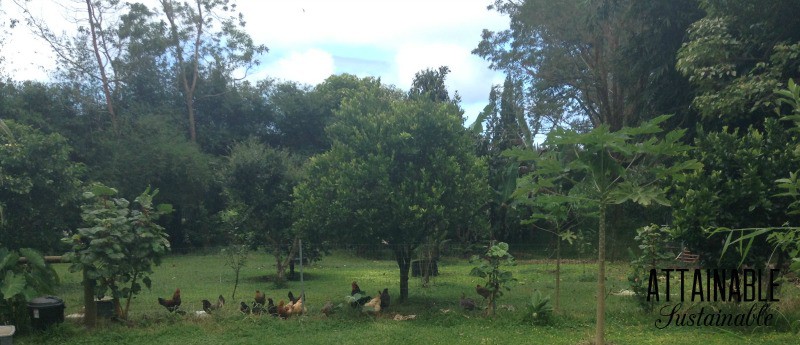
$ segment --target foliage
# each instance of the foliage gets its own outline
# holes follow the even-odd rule
[[[640,307],[649,312],[653,309],[655,300],[648,301],[647,296],[650,273],[650,270],[664,268],[662,264],[674,260],[675,255],[668,250],[671,229],[670,231],[669,227],[652,224],[644,227],[637,229],[637,234],[635,238],[639,243],[640,254],[633,259],[631,263],[631,267],[632,271],[628,278],[631,288],[635,295]]]
[[[436,103],[426,99],[408,100],[399,92],[376,83],[365,83],[359,90],[343,101],[333,123],[326,130],[332,142],[332,149],[309,160],[307,178],[295,188],[295,212],[301,216],[296,224],[301,231],[324,229],[329,240],[341,243],[380,243],[384,240],[394,252],[400,269],[400,301],[408,297],[408,275],[412,251],[430,236],[440,239],[450,237],[459,227],[472,227],[478,215],[478,207],[484,192],[480,164],[471,151],[467,134],[456,115],[458,111],[452,104]]]
[[[522,320],[530,324],[539,325],[548,324],[551,320],[553,313],[553,308],[550,302],[550,297],[542,295],[541,291],[537,290],[531,295],[531,297],[525,308],[525,315]]]
[[[66,230],[78,223],[76,218],[78,190],[81,183],[82,165],[70,161],[72,151],[65,138],[57,134],[45,134],[28,126],[9,120],[4,122],[6,135],[0,135],[0,243],[12,249],[24,247],[35,248],[44,251],[57,251],[60,247],[58,240]]]
[[[249,236],[245,236],[245,239],[239,242],[235,242],[224,249],[222,249],[222,252],[225,256],[225,260],[226,266],[231,268],[234,272],[235,276],[234,285],[231,297],[231,300],[235,300],[235,294],[239,284],[241,271],[244,266],[246,265],[251,247],[247,238]]]
[[[11,251],[4,247],[0,247],[0,324],[6,325],[10,323],[16,326],[20,333],[26,332],[29,328],[29,319],[27,302],[43,294],[52,293],[59,282],[56,272],[46,264],[43,256],[35,250],[28,248],[22,248],[17,251]],[[26,259],[25,263],[19,262],[22,256]]]
[[[524,81],[526,91],[526,110],[533,125],[546,131],[557,126],[581,128],[606,124],[614,131],[626,126],[632,126],[655,115],[684,110],[674,103],[686,104],[689,90],[674,69],[674,55],[681,43],[687,26],[700,15],[695,3],[688,0],[663,2],[619,1],[563,1],[529,0],[523,1],[497,0],[491,8],[510,18],[509,28],[498,32],[484,30],[482,40],[473,52],[490,61],[492,68],[503,70],[509,75]]]
[[[491,293],[488,299],[488,304],[487,315],[494,315],[496,308],[496,302],[498,298],[503,296],[504,291],[510,291],[512,284],[518,280],[513,277],[513,272],[501,269],[504,266],[512,266],[516,265],[514,258],[509,251],[509,245],[504,242],[495,243],[491,244],[486,253],[480,256],[476,255],[471,258],[470,262],[480,264],[471,270],[470,275],[477,276],[485,279],[484,287],[488,289]]]
[[[713,235],[714,240],[708,240],[712,228],[721,227],[735,229],[779,226],[787,222],[796,223],[799,216],[789,215],[785,211],[792,201],[784,196],[775,197],[782,191],[774,181],[785,176],[787,171],[800,170],[800,156],[795,155],[792,135],[775,119],[767,119],[762,130],[755,129],[700,133],[695,140],[695,147],[687,156],[703,163],[703,168],[687,174],[674,184],[671,199],[674,206],[673,221],[677,239],[683,242],[693,251],[711,257],[720,257],[725,239],[719,235]],[[754,243],[752,255],[745,260],[747,264],[761,266],[771,256],[772,247],[765,242]],[[720,260],[710,260],[707,264],[730,268],[743,259],[740,253],[731,253]]]
[[[685,130],[674,130],[657,137],[662,131],[660,125],[670,117],[665,115],[643,123],[637,127],[624,127],[617,131],[611,131],[609,126],[601,125],[586,133],[579,133],[568,130],[558,129],[550,132],[543,146],[554,148],[537,152],[530,150],[513,150],[511,155],[536,167],[532,174],[524,176],[518,184],[517,197],[531,196],[536,197],[541,194],[550,194],[551,200],[576,201],[598,210],[598,270],[596,343],[602,344],[605,332],[605,288],[606,210],[611,205],[624,203],[629,201],[646,206],[653,204],[668,205],[668,201],[665,197],[666,188],[659,183],[674,178],[680,178],[681,173],[701,167],[695,160],[673,162],[672,158],[687,151],[689,147],[680,142]],[[572,186],[557,195],[552,195],[553,187],[558,183],[568,183]]]
[[[150,289],[151,283],[150,275],[154,265],[159,265],[170,246],[163,228],[155,222],[160,216],[172,213],[172,206],[167,204],[153,205],[153,198],[159,191],[147,189],[133,201],[136,207],[132,207],[126,199],[117,197],[117,190],[95,182],[84,194],[85,203],[82,207],[82,218],[87,227],[78,229],[73,235],[64,238],[63,241],[71,246],[71,251],[65,254],[65,259],[72,263],[69,269],[73,272],[84,270],[88,279],[97,280],[98,284],[95,293],[99,297],[106,295],[109,291],[114,300],[118,317],[126,319],[132,298],[142,290],[142,283]],[[128,298],[124,311],[120,305],[120,298]]]
[[[229,156],[225,173],[225,193],[229,200],[226,218],[235,224],[237,234],[249,238],[251,247],[261,246],[275,255],[277,262],[276,271],[279,283],[285,279],[285,271],[298,249],[297,240],[303,235],[312,235],[313,231],[306,234],[297,233],[292,227],[293,219],[291,204],[292,200],[292,190],[299,178],[299,166],[287,152],[272,149],[252,138],[234,146]]]
[[[752,125],[759,129],[766,116],[775,105],[776,98],[773,90],[785,87],[785,80],[800,76],[798,60],[800,53],[800,18],[792,14],[800,11],[800,4],[794,1],[775,0],[757,4],[748,0],[722,1],[705,0],[699,2],[706,15],[688,28],[688,41],[681,46],[677,58],[677,68],[698,89],[692,105],[698,109],[708,127],[718,129],[725,125],[734,128],[744,129]]]

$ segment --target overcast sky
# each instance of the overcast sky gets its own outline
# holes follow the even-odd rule
[[[462,98],[469,124],[486,103],[491,84],[501,84],[504,76],[489,69],[486,61],[470,53],[479,43],[482,29],[500,30],[508,27],[508,18],[486,8],[494,0],[334,0],[238,0],[238,4],[247,22],[246,28],[254,40],[269,46],[269,53],[261,57],[262,64],[249,78],[255,81],[270,77],[315,85],[333,74],[348,73],[360,76],[379,76],[384,83],[395,85],[404,90],[408,89],[415,73],[426,68],[437,68],[445,64],[452,70],[446,83],[450,92],[458,91]],[[24,25],[19,25],[6,41],[1,53],[6,58],[4,70],[16,80],[46,80],[48,71],[53,67],[53,55],[46,46],[33,37]],[[34,14],[43,16],[55,27],[70,31],[70,23],[64,19],[69,16],[61,5],[70,1],[32,0]],[[0,0],[3,9],[12,16],[16,6],[9,0]]]

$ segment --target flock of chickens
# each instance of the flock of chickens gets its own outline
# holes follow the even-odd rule
[[[262,314],[267,313],[273,316],[285,319],[295,315],[301,315],[307,312],[307,308],[304,306],[305,294],[297,299],[290,290],[288,294],[288,303],[281,299],[276,306],[272,298],[267,298],[263,292],[256,290],[253,304],[249,305],[242,301],[240,305],[240,311],[244,314]],[[347,299],[353,309],[361,308],[362,313],[376,315],[390,306],[391,299],[387,288],[385,288],[374,297],[368,295],[360,289],[357,282],[353,281],[351,285],[351,292]],[[181,291],[179,287],[173,294],[171,299],[158,298],[158,303],[163,306],[170,312],[183,312],[179,310],[181,303]],[[224,298],[221,294],[213,305],[208,299],[202,300],[203,310],[194,312],[198,315],[210,314],[224,306],[225,302]],[[460,304],[463,309],[473,311],[476,307],[476,302],[462,293]],[[478,284],[475,291],[485,299],[490,299],[492,291]],[[334,306],[329,300],[320,311],[327,316],[333,313],[338,306]]]

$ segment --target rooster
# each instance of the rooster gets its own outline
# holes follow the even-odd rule
[[[385,288],[380,294],[380,305],[381,309],[385,309],[389,307],[390,303],[390,296],[388,290],[388,288]]]
[[[158,303],[163,306],[169,311],[174,313],[180,307],[181,303],[181,292],[178,287],[173,294],[172,299],[168,300],[160,297],[158,299]]]
[[[352,308],[357,308],[358,306],[362,306],[366,303],[370,301],[372,297],[367,295],[363,292],[354,280],[351,285],[351,296],[350,300],[351,300],[350,304]]]
[[[290,312],[294,315],[302,315],[306,310],[304,306],[304,303],[302,298],[295,301],[291,306],[292,311]]]
[[[381,309],[381,304],[380,291],[377,293],[380,295],[373,298],[363,305],[362,310],[363,313],[372,314],[376,314],[380,313]]]
[[[215,310],[219,310],[220,309],[224,306],[225,302],[224,296],[220,295],[219,296],[216,304],[212,304],[209,300],[204,299],[202,302],[203,306],[203,310],[207,313],[209,313]]]

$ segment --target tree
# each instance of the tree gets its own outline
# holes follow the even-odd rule
[[[484,30],[480,44],[473,52],[489,60],[492,68],[501,70],[523,80],[529,92],[526,96],[526,110],[532,122],[541,124],[545,132],[553,127],[567,125],[577,128],[585,128],[587,120],[591,126],[608,125],[612,131],[673,110],[675,100],[686,97],[676,97],[675,90],[688,92],[688,88],[675,88],[681,83],[674,68],[674,54],[680,46],[686,27],[700,15],[694,2],[687,0],[664,2],[617,1],[555,1],[537,0],[515,1],[498,0],[490,7],[510,17],[510,28],[499,32]]]
[[[57,134],[44,134],[28,126],[10,120],[3,121],[5,128],[0,136],[0,243],[12,250],[24,247],[34,248],[46,252],[58,251],[61,234],[77,224],[78,199],[83,167],[70,160],[71,149],[65,138]]]
[[[226,218],[233,219],[229,222],[237,225],[239,234],[247,235],[256,247],[260,244],[275,256],[277,283],[283,283],[286,271],[299,249],[298,240],[302,237],[292,227],[292,191],[299,178],[299,166],[286,151],[279,151],[268,147],[251,138],[234,146],[227,162],[225,190],[229,200]]]
[[[706,0],[698,2],[706,14],[688,28],[688,42],[682,45],[677,56],[677,68],[698,89],[691,105],[700,112],[708,130],[718,130],[724,126],[745,130],[751,125],[761,129],[765,117],[769,117],[777,101],[774,91],[785,86],[785,80],[800,77],[800,18],[794,14],[800,12],[800,3],[789,0],[775,0],[756,3],[744,0],[727,1]]]
[[[197,98],[198,83],[213,69],[220,68],[225,72],[221,74],[233,80],[232,73],[238,69],[248,70],[258,63],[256,56],[267,51],[266,46],[255,44],[250,36],[241,29],[246,25],[240,12],[238,17],[226,16],[227,12],[235,12],[236,6],[231,0],[197,0],[182,3],[172,0],[160,0],[161,9],[167,21],[168,37],[172,51],[171,57],[175,62],[175,76],[182,92],[187,113],[189,135],[192,142],[197,141],[195,105]],[[207,94],[202,97],[210,97],[215,95]]]
[[[63,242],[71,246],[71,251],[66,254],[66,261],[71,262],[70,272],[84,271],[84,279],[95,280],[99,283],[94,291],[97,297],[103,297],[110,290],[118,317],[126,320],[132,298],[142,290],[142,283],[149,289],[151,285],[150,275],[154,265],[158,265],[170,246],[164,229],[156,223],[159,217],[173,211],[170,204],[153,205],[153,198],[159,191],[147,189],[134,200],[135,207],[131,207],[130,202],[123,198],[117,198],[117,191],[102,184],[95,183],[83,195],[86,203],[82,207],[82,217],[86,227],[77,229],[73,234],[64,238]],[[121,307],[120,298],[127,298],[125,309]]]
[[[431,237],[442,238],[451,234],[457,226],[470,226],[479,215],[479,206],[486,194],[481,165],[472,152],[468,134],[461,125],[457,109],[452,104],[432,102],[428,99],[408,100],[396,91],[376,83],[369,83],[343,102],[334,122],[326,129],[333,144],[331,150],[310,158],[307,177],[295,189],[295,210],[302,216],[296,225],[302,229],[327,229],[335,241],[347,243],[387,243],[394,253],[400,272],[400,301],[408,299],[408,277],[412,251]]]
[[[687,156],[703,163],[703,168],[687,174],[674,184],[671,198],[673,206],[673,227],[678,238],[694,251],[718,258],[723,250],[723,238],[718,234],[714,240],[708,240],[713,228],[724,227],[734,229],[778,226],[785,223],[797,223],[800,218],[785,213],[792,199],[774,196],[782,191],[774,181],[786,176],[787,172],[800,169],[800,158],[794,152],[794,136],[775,119],[766,119],[762,130],[752,127],[742,130],[723,128],[722,132],[699,132],[694,142],[694,148]],[[759,266],[771,256],[772,248],[767,243],[762,242],[754,244],[746,263]],[[715,265],[722,267],[736,266],[740,258],[736,252],[726,256],[723,261],[710,260],[706,263],[709,268]]]
[[[565,181],[573,185],[561,196],[594,206],[598,211],[598,261],[597,310],[595,344],[604,344],[605,330],[605,316],[606,211],[610,205],[621,204],[630,201],[646,206],[654,203],[668,206],[665,196],[665,187],[658,184],[687,170],[699,168],[697,162],[692,160],[672,163],[671,158],[688,150],[688,146],[679,142],[686,130],[677,130],[666,133],[661,139],[654,136],[661,132],[660,124],[667,120],[669,116],[660,116],[637,127],[624,127],[616,131],[611,131],[609,126],[601,125],[586,133],[577,133],[573,131],[558,129],[549,133],[544,145],[554,149],[539,152],[518,150],[512,155],[521,160],[533,163],[535,168],[531,174],[525,176],[517,191],[518,195],[531,195],[535,197],[542,193],[550,193],[556,184]],[[574,152],[570,157],[559,157],[563,149]]]

